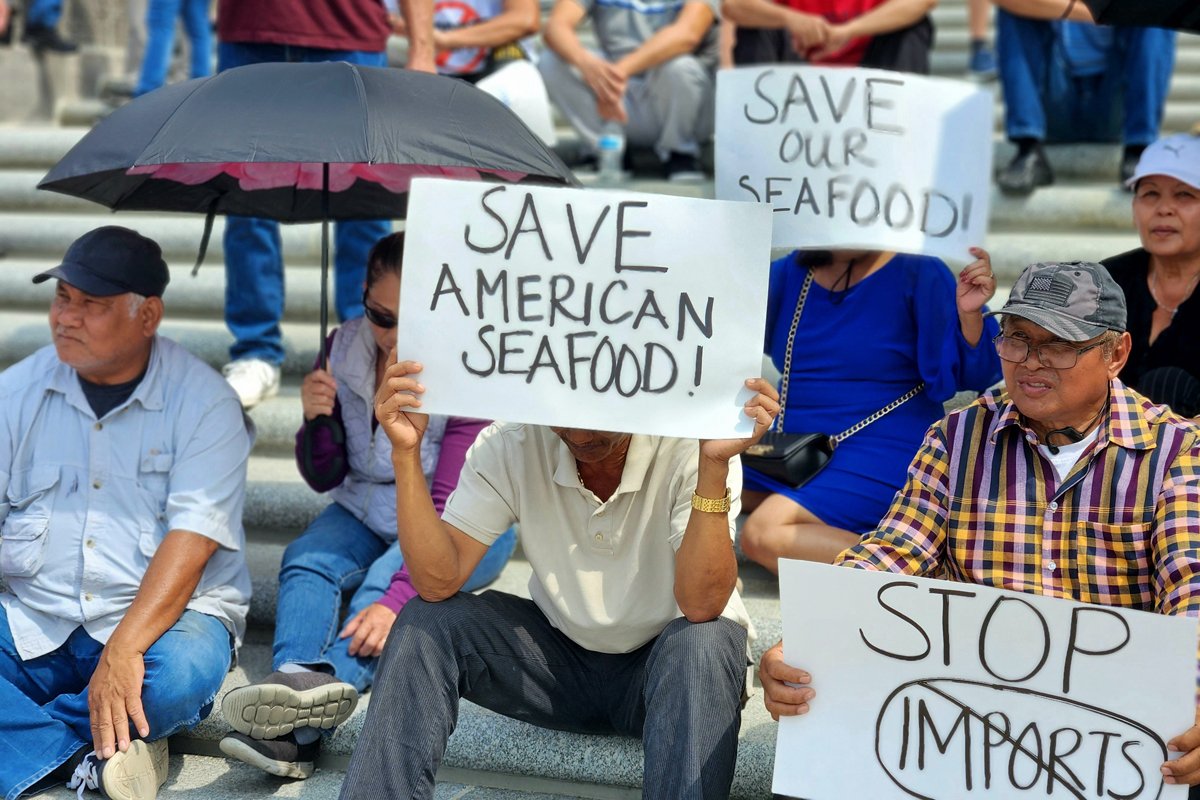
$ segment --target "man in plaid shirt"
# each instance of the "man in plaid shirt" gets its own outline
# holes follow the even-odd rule
[[[1022,273],[1002,311],[1002,330],[994,342],[1002,362],[1006,391],[990,393],[932,426],[909,470],[908,480],[878,528],[839,556],[835,563],[856,568],[931,576],[1093,603],[1200,616],[1200,427],[1126,388],[1116,377],[1131,353],[1124,294],[1102,265],[1076,262],[1031,265]],[[767,708],[774,716],[804,714],[814,695],[807,672],[784,664],[781,642],[763,655],[760,670]],[[1183,756],[1162,765],[1165,783],[1200,785],[1200,722],[1167,744]]]

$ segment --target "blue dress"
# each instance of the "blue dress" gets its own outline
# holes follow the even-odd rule
[[[956,279],[940,259],[897,254],[887,264],[847,290],[831,292],[814,282],[810,289],[795,340],[784,424],[786,432],[837,434],[879,410],[924,380],[925,390],[894,411],[842,442],[823,471],[799,490],[778,483],[751,469],[745,469],[745,488],[787,495],[829,525],[861,533],[874,529],[905,480],[906,471],[929,426],[944,415],[943,402],[965,389],[982,391],[1000,379],[1000,362],[989,340],[999,331],[996,319],[987,317],[979,344],[972,348],[961,335],[955,300]],[[779,370],[783,369],[786,341],[807,269],[799,263],[795,252],[771,264],[765,350]]]

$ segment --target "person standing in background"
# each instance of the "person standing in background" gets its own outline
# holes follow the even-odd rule
[[[386,44],[390,29],[386,9],[379,0],[220,0],[218,11],[218,70],[266,62],[321,62],[344,61],[355,65],[386,67]],[[278,393],[284,355],[281,326],[284,307],[284,263],[278,222],[257,218],[228,216],[225,228],[226,296],[225,321],[235,340],[230,350],[231,362],[222,370],[246,409]],[[356,220],[336,222],[334,241],[335,307],[342,322],[362,315],[361,297],[368,254],[373,244],[391,231],[388,220]],[[432,26],[432,0],[400,0],[409,28],[408,68],[435,72]]]

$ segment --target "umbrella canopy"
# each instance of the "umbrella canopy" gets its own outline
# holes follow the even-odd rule
[[[516,116],[493,97],[463,82],[412,71],[332,63],[271,63],[250,65],[159,89],[120,108],[85,135],[39,183],[39,188],[89,199],[115,210],[148,210],[249,215],[289,222],[404,217],[409,180],[424,175],[517,182],[576,185],[572,172]]]
[[[1200,32],[1200,3],[1195,0],[1082,0],[1089,8],[1097,22],[1103,24],[1148,27],[1157,27]]]

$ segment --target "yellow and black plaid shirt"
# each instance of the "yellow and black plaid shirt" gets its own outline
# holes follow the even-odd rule
[[[939,577],[1007,589],[1168,614],[1200,615],[1200,428],[1113,380],[1109,415],[1098,437],[1061,482],[1005,393],[991,393],[932,426],[910,468],[907,481],[878,528],[839,556],[838,563],[863,568]]]

